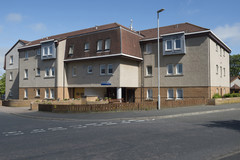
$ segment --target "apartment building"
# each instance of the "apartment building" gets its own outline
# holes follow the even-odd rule
[[[100,99],[107,97],[127,102],[157,101],[157,28],[144,30],[136,32],[128,28],[116,23],[104,25],[43,38],[35,41],[30,42],[18,49],[19,53],[19,99],[65,99],[86,97],[93,100]],[[216,93],[222,94],[229,93],[229,54],[231,51],[228,46],[217,37],[211,30],[188,23],[160,27],[160,61],[161,101],[185,101],[200,98],[209,99]]]
[[[6,76],[5,93],[5,99],[18,99],[19,97],[19,55],[18,48],[23,46],[28,43],[27,41],[23,40],[18,40],[9,51],[5,54],[4,69],[5,71],[6,69]]]

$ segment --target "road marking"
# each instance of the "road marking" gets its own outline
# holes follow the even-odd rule
[[[108,122],[110,123],[105,124],[108,125],[114,125],[118,123]]]
[[[131,122],[123,120],[121,123],[126,124],[131,123]]]
[[[56,131],[67,130],[67,128],[59,127],[54,127],[52,128],[48,128],[49,131]]]
[[[33,130],[29,133],[33,134],[46,132],[46,130],[42,129],[35,129]]]
[[[73,126],[69,126],[69,127],[77,129],[84,128],[88,127],[87,126],[79,125],[71,125]]]
[[[21,135],[25,134],[21,131],[14,131],[10,132],[4,132],[2,133],[6,136],[14,136]]]
[[[84,125],[88,126],[94,126],[98,124],[96,123],[91,123],[87,124]]]
[[[145,122],[145,120],[136,120],[136,122]]]

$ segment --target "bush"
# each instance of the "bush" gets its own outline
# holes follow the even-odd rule
[[[217,93],[218,94],[214,94],[213,97],[214,99],[218,98],[222,98],[222,96],[221,96]]]
[[[229,94],[226,94],[222,97],[232,97],[232,94],[228,93]]]

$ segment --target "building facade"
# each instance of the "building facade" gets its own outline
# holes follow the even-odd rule
[[[86,97],[90,100],[102,99],[107,97],[125,102],[157,101],[157,56],[157,28],[139,31],[137,32],[116,23],[104,25],[68,33],[48,37],[27,43],[26,45],[19,48],[19,99],[60,99],[79,98]],[[231,51],[211,30],[188,23],[184,23],[160,28],[160,71],[161,101],[191,101],[197,99],[210,99],[216,93],[223,95],[230,92],[229,79],[229,54]]]

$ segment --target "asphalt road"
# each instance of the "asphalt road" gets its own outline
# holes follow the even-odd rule
[[[170,116],[163,118],[144,117],[128,119],[113,119],[105,120],[77,121],[40,119],[27,118],[0,112],[0,160],[82,160],[140,160],[144,159],[149,160],[233,160],[240,160],[240,109],[217,112],[205,112],[201,114],[197,114],[177,116]]]

